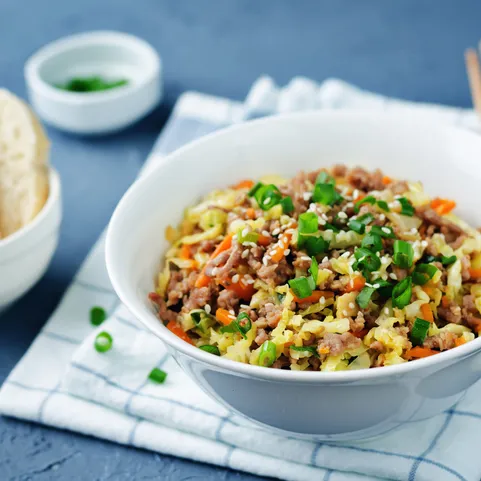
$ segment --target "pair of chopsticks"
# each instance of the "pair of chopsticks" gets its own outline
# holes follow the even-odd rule
[[[470,48],[465,51],[465,60],[473,104],[475,110],[481,119],[481,67],[479,58],[477,53],[475,49]]]

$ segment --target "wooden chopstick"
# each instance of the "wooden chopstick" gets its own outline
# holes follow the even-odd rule
[[[473,104],[474,109],[478,114],[481,118],[481,66],[479,60],[478,55],[475,49],[470,48],[465,51],[465,60]]]

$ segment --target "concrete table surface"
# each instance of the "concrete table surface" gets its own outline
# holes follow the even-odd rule
[[[116,29],[139,35],[154,45],[163,58],[166,94],[163,106],[130,130],[111,136],[92,139],[68,136],[49,128],[52,145],[52,161],[60,173],[63,185],[64,215],[59,248],[46,275],[31,291],[0,318],[0,382],[4,379],[28,347],[55,307],[75,272],[107,222],[118,200],[132,181],[160,131],[175,100],[182,91],[193,89],[241,100],[246,94],[251,83],[262,73],[270,74],[281,84],[299,73],[319,81],[334,76],[378,92],[407,99],[442,103],[463,107],[471,106],[463,62],[463,50],[481,39],[481,2],[474,0],[459,2],[452,0],[407,0],[403,2],[362,1],[290,1],[260,2],[253,0],[140,0],[85,0],[78,2],[55,0],[34,1],[0,0],[0,85],[25,98],[23,64],[27,57],[44,44],[65,35],[93,29]],[[124,481],[153,479],[174,480],[256,480],[254,476],[117,445],[75,434],[6,418],[0,418],[0,480],[55,480]]]

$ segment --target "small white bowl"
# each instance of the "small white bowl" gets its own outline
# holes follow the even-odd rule
[[[117,131],[131,125],[153,110],[160,100],[162,91],[161,78],[161,61],[153,47],[143,40],[128,34],[109,31],[97,31],[70,36],[57,40],[42,48],[27,60],[24,71],[30,102],[40,117],[48,123],[62,130],[79,134],[102,134]],[[74,77],[88,77],[99,76],[109,80],[128,79],[127,85],[103,91],[79,93],[56,89],[55,84],[64,83]]]
[[[50,173],[49,197],[43,208],[31,222],[16,232],[0,241],[0,312],[30,289],[43,275],[47,269],[58,243],[60,222],[61,222],[61,189],[59,177],[56,171],[52,169]]]
[[[432,357],[398,365],[354,371],[322,372],[299,372],[265,368],[233,361],[207,353],[183,341],[168,330],[157,317],[147,297],[153,289],[163,255],[168,246],[164,233],[166,226],[179,223],[185,208],[213,189],[222,188],[244,178],[256,179],[263,175],[275,173],[290,176],[301,170],[311,170],[339,163],[363,165],[370,169],[381,168],[390,176],[423,181],[430,195],[457,199],[459,216],[474,225],[481,225],[481,212],[479,206],[481,175],[481,137],[458,129],[428,124],[415,118],[398,118],[383,114],[355,112],[324,111],[275,117],[254,121],[210,135],[175,152],[132,186],[120,202],[111,220],[106,239],[106,263],[112,283],[121,300],[138,319],[164,342],[183,369],[211,396],[230,408],[263,425],[308,439],[339,441],[375,436],[408,422],[431,417],[453,406],[470,386],[481,378],[481,338]]]

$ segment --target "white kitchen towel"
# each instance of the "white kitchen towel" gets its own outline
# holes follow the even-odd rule
[[[103,236],[94,247],[57,308],[30,348],[6,380],[0,392],[0,412],[5,414],[160,452],[246,471],[261,475],[296,481],[390,479],[415,481],[450,480],[480,481],[481,475],[481,459],[478,454],[481,437],[481,383],[470,389],[464,399],[452,409],[430,420],[409,424],[385,436],[372,440],[331,445],[278,436],[250,425],[209,398],[182,372],[168,354],[162,342],[146,331],[119,302],[110,284],[104,264],[104,241]],[[305,78],[294,79],[287,87],[278,88],[269,77],[263,77],[254,84],[244,104],[191,92],[185,93],[179,100],[170,119],[143,168],[144,173],[167,154],[189,141],[230,124],[261,116],[284,112],[324,108],[342,108],[385,110],[479,130],[479,123],[473,111],[441,106],[409,103],[365,92],[338,80],[328,80],[319,85]],[[114,339],[113,349],[101,355],[92,348],[95,337],[100,330],[108,331]],[[89,324],[89,309],[95,305],[104,306],[110,316],[98,329]],[[169,373],[166,382],[160,386],[148,380],[148,374],[155,365]]]

